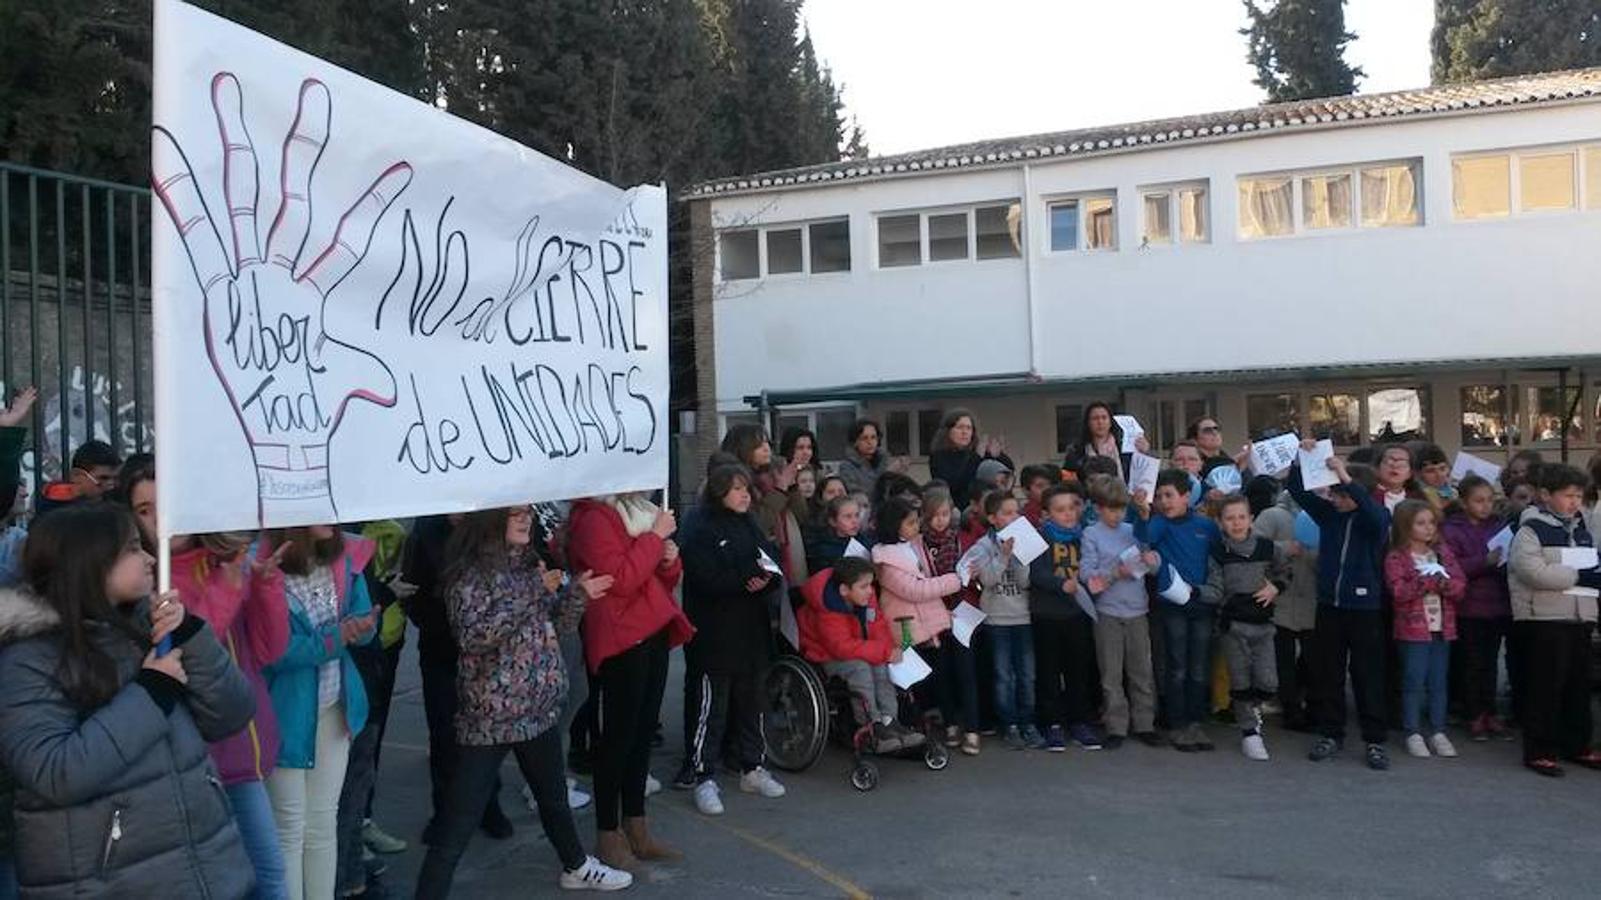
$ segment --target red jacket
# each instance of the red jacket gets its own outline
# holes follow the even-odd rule
[[[865,616],[859,615],[839,593],[837,586],[830,584],[833,569],[825,569],[810,578],[802,588],[804,602],[797,614],[801,653],[812,662],[860,660],[873,665],[884,665],[890,662],[896,646],[888,622],[879,608],[876,595],[870,600]]]
[[[622,653],[666,628],[670,647],[686,643],[695,630],[671,594],[683,574],[681,559],[664,563],[664,540],[651,531],[630,537],[619,513],[608,503],[582,499],[573,505],[569,519],[566,552],[570,570],[576,575],[587,570],[596,575],[611,575],[615,580],[604,597],[589,601],[581,626],[586,660],[590,672],[596,672],[604,661]]]
[[[1457,638],[1457,607],[1468,586],[1467,577],[1447,544],[1441,540],[1435,548],[1441,566],[1445,568],[1450,577],[1442,579],[1437,575],[1422,576],[1417,572],[1412,553],[1405,549],[1391,551],[1385,558],[1385,577],[1393,599],[1394,618],[1393,635],[1397,641],[1429,641],[1431,636],[1428,625],[1424,598],[1429,594],[1436,594],[1441,598],[1443,638],[1449,642]]]

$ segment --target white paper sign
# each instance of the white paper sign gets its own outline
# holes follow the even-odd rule
[[[983,611],[964,600],[958,603],[952,611],[952,634],[964,647],[972,647],[971,640],[974,633],[987,616]]]
[[[1259,475],[1278,475],[1289,469],[1298,458],[1300,438],[1293,433],[1281,435],[1265,440],[1255,442],[1251,445],[1250,464],[1253,471]]]
[[[1560,564],[1581,571],[1592,569],[1598,567],[1598,554],[1595,547],[1565,547],[1560,549]]]
[[[1494,484],[1498,483],[1502,467],[1465,451],[1459,451],[1455,457],[1449,479],[1454,484],[1459,482],[1469,474],[1477,474]]]
[[[1507,565],[1511,544],[1514,537],[1514,533],[1510,525],[1503,528],[1487,541],[1487,551],[1492,552],[1499,550],[1502,555],[1498,565],[1503,566]]]
[[[1131,457],[1129,477],[1129,488],[1131,493],[1144,490],[1147,500],[1153,498],[1160,469],[1160,462],[1157,458],[1136,452]]]
[[[1318,441],[1311,451],[1297,449],[1297,457],[1299,464],[1304,488],[1309,491],[1336,485],[1339,480],[1335,472],[1327,466],[1335,454],[1331,439],[1324,439]]]
[[[871,554],[869,550],[854,537],[848,541],[843,554],[846,557],[851,557],[871,561]]]
[[[1020,517],[997,533],[997,539],[1003,541],[1009,539],[1013,541],[1013,556],[1026,566],[1036,558],[1047,551],[1048,545],[1033,524],[1024,517]]]
[[[1145,434],[1142,426],[1135,417],[1127,415],[1118,415],[1113,417],[1122,432],[1122,443],[1119,451],[1126,453],[1131,453],[1137,450],[1135,440]]]
[[[666,483],[668,369],[666,192],[658,186],[626,192],[504,138],[177,0],[156,0],[154,29],[152,171],[152,294],[159,505],[164,534],[407,517],[660,487]]]
[[[888,669],[892,682],[901,689],[908,689],[930,675],[933,670],[914,648],[906,648],[903,652],[901,662],[890,662]]]
[[[1177,605],[1186,605],[1192,597],[1192,586],[1183,579],[1175,567],[1169,565],[1168,568],[1171,578],[1169,586],[1160,592],[1160,596]]]
[[[1119,560],[1129,572],[1132,578],[1143,578],[1150,570],[1143,557],[1143,551],[1140,546],[1134,545],[1124,550],[1119,556]]]
[[[758,552],[759,556],[758,561],[760,567],[764,570],[775,575],[783,575],[782,568],[767,554],[765,550],[758,548]]]

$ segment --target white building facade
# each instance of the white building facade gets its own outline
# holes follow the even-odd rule
[[[1331,437],[1346,450],[1392,436],[1421,437],[1497,461],[1524,447],[1583,463],[1601,440],[1601,69],[1389,94],[1340,98],[1003,141],[716,181],[689,190],[707,252],[697,253],[696,331],[714,347],[700,350],[702,449],[730,423],[776,413],[779,426],[806,425],[818,431],[826,459],[839,456],[850,421],[864,415],[884,422],[891,452],[922,459],[942,411],[960,406],[976,412],[984,432],[1003,435],[1018,464],[1058,460],[1077,432],[1084,404],[1099,399],[1139,418],[1164,452],[1201,414],[1217,416],[1231,446],[1272,427]]]

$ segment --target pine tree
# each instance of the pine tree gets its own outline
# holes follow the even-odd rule
[[[1351,94],[1364,72],[1346,63],[1343,57],[1345,46],[1357,36],[1345,29],[1343,0],[1278,0],[1265,8],[1256,0],[1243,0],[1251,24],[1240,32],[1248,38],[1248,58],[1258,73],[1254,83],[1266,90],[1269,103]]]
[[[1592,0],[1436,0],[1436,19],[1432,39],[1432,76],[1436,83],[1457,82],[1601,65],[1601,7]]]

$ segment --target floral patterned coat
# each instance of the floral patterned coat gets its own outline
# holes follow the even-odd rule
[[[569,686],[557,634],[575,631],[585,605],[575,585],[551,593],[544,588],[538,556],[530,550],[472,564],[454,578],[447,589],[446,609],[459,649],[457,688],[459,700],[455,723],[459,743],[471,746],[507,745],[531,740],[556,724]]]

